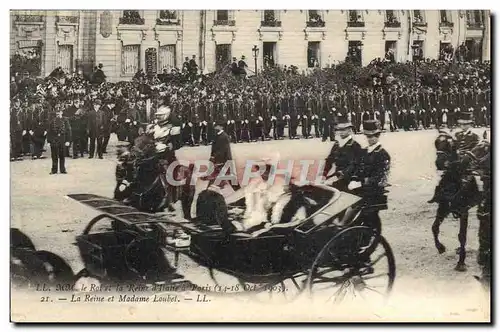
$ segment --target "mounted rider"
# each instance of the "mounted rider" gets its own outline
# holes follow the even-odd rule
[[[452,173],[457,173],[459,169],[465,171],[470,167],[467,162],[468,158],[464,158],[480,141],[479,136],[472,131],[473,122],[472,113],[465,112],[460,114],[458,121],[460,128],[458,132],[456,132],[454,136],[446,133],[441,133],[442,139],[451,141],[456,150],[457,151],[448,151],[448,153],[452,154],[456,153],[456,156],[449,155],[456,160],[450,162],[446,160],[439,161],[439,157],[437,163],[438,169],[447,171],[456,170]],[[436,188],[432,199],[427,202],[430,203],[437,203],[442,201],[449,202],[453,200],[456,195],[457,191],[469,185],[472,180],[471,176],[467,176],[463,179],[454,179],[458,180],[453,182],[452,178],[456,178],[457,174],[447,174],[445,173]],[[459,180],[460,180],[460,183],[455,183]]]
[[[155,146],[156,155],[159,159],[163,169],[160,175],[161,180],[166,193],[161,205],[163,207],[167,206],[169,201],[174,203],[177,199],[176,192],[177,188],[167,181],[168,176],[167,171],[168,168],[171,163],[177,161],[175,151],[182,147],[181,128],[181,122],[172,111],[170,107],[163,105],[160,106],[155,114],[155,124],[148,126],[146,133],[153,137]],[[179,167],[177,166],[174,170],[172,175],[175,180],[179,180]],[[174,209],[170,205],[169,209]]]

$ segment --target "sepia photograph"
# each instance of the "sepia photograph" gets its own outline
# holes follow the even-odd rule
[[[188,322],[457,323],[491,323],[492,233],[491,89],[492,13],[487,9],[392,9],[293,9],[57,10],[10,9],[9,37],[10,85],[10,317],[12,323],[65,322]]]

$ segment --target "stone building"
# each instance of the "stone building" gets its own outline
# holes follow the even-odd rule
[[[251,72],[259,67],[266,65],[295,65],[301,70],[310,67],[325,67],[343,60],[349,55],[363,65],[378,57],[382,58],[389,54],[396,61],[410,61],[414,54],[433,59],[450,51],[454,52],[464,43],[468,50],[466,59],[490,60],[490,11],[469,10],[188,10],[184,11],[166,10],[151,10],[95,11],[83,10],[79,11],[11,11],[11,56],[18,54],[39,58],[39,75],[46,75],[59,66],[68,71],[83,67],[87,71],[101,63],[109,81],[129,80],[139,68],[155,73],[174,67],[181,68],[186,56],[190,59],[194,56],[200,68],[205,72],[211,72],[231,62],[233,56],[239,60],[244,55]]]

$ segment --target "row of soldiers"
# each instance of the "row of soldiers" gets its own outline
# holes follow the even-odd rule
[[[209,144],[215,139],[214,123],[223,123],[233,142],[246,142],[273,139],[278,140],[287,137],[291,139],[318,137],[333,140],[336,120],[339,116],[346,116],[352,123],[355,134],[362,132],[362,122],[369,120],[378,120],[385,131],[427,129],[431,127],[453,127],[457,125],[457,115],[462,111],[473,112],[476,126],[489,126],[491,104],[489,90],[466,90],[475,91],[473,95],[463,95],[454,90],[446,91],[428,89],[417,94],[394,91],[389,94],[358,89],[350,96],[345,90],[328,93],[308,91],[302,94],[259,92],[236,94],[224,93],[201,96],[182,96],[175,98],[169,96],[153,100],[149,108],[151,112],[162,104],[169,105],[182,124],[183,144],[190,145]],[[132,142],[150,120],[147,109],[148,97],[123,96],[115,97],[93,95],[90,99],[80,94],[59,99],[53,106],[42,98],[14,98],[11,107],[11,158],[18,158],[25,154],[37,159],[41,156],[45,142],[50,109],[62,108],[65,117],[69,119],[73,130],[73,158],[88,153],[94,157],[95,145],[89,146],[92,136],[89,129],[89,113],[98,104],[97,110],[101,109],[105,114],[103,122],[103,140],[97,151],[98,157],[105,153],[111,133],[116,133],[119,140]]]
[[[71,145],[73,158],[83,157],[87,152],[90,158],[96,157],[101,158],[107,153],[106,149],[112,132],[117,134],[119,140],[132,142],[141,132],[143,124],[146,120],[144,100],[138,102],[134,99],[122,100],[119,108],[117,104],[117,99],[100,100],[98,98],[87,100],[82,96],[72,96],[51,105],[42,99],[13,99],[11,107],[10,127],[11,139],[11,160],[20,159],[27,155],[35,159],[42,157],[50,124],[58,111],[63,112],[63,117],[68,121],[71,128]],[[70,156],[70,147],[65,148],[65,155]]]
[[[292,139],[314,137],[321,137],[325,140],[332,137],[338,115],[347,116],[353,124],[355,133],[361,133],[363,121],[378,120],[385,130],[410,130],[427,129],[433,126],[438,128],[443,126],[456,127],[458,114],[463,111],[473,112],[476,126],[489,126],[491,104],[488,91],[478,91],[470,98],[466,99],[460,93],[452,91],[443,92],[439,89],[435,92],[429,89],[418,94],[404,94],[400,96],[396,92],[386,96],[380,92],[374,93],[356,92],[353,98],[344,91],[331,93],[315,93],[280,95],[265,93],[244,96],[228,94],[197,98],[172,100],[168,102],[183,124],[184,143],[191,145],[203,144],[211,141],[213,123],[224,123],[226,132],[231,135],[233,142],[273,139],[283,139],[285,135],[285,128],[288,128],[288,137]]]

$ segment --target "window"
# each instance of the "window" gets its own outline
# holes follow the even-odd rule
[[[214,25],[223,25],[234,26],[235,22],[232,17],[232,11],[226,10],[217,10],[215,16]]]
[[[137,25],[144,25],[144,18],[142,18],[140,12],[136,10],[124,10],[122,13],[122,17],[120,17],[119,22],[120,24]]]
[[[128,45],[122,47],[122,75],[133,75],[138,71],[140,67],[139,62],[140,64],[140,45]]]
[[[156,23],[159,25],[176,25],[180,24],[180,23],[177,18],[177,12],[173,10],[160,10],[159,13],[159,18],[157,18]]]
[[[273,10],[264,10],[263,13],[261,24],[261,26],[274,27],[281,27],[281,21],[279,21],[278,13],[280,12]]]
[[[427,25],[425,21],[424,12],[425,11],[419,10],[414,10],[413,13],[413,25],[418,26],[425,26]]]
[[[307,57],[308,68],[311,68],[320,67],[321,63],[320,54],[320,42],[308,42]]]
[[[451,17],[451,12],[447,10],[440,10],[440,26],[449,27],[453,27],[453,23]]]
[[[356,65],[361,66],[362,62],[362,45],[361,41],[349,41],[348,48],[348,52],[347,57],[348,61]]]
[[[478,28],[482,28],[483,26],[483,21],[482,12],[479,10],[474,10],[470,11],[471,10],[467,11],[467,26],[469,27]]]
[[[64,72],[68,73],[72,73],[73,67],[73,46],[71,45],[59,45],[58,48],[57,65],[61,67]]]
[[[392,63],[395,62],[396,58],[397,42],[398,41],[386,41],[385,44],[385,60]]]
[[[220,44],[216,45],[216,70],[218,71],[224,68],[230,64],[231,62],[231,44]]]
[[[463,59],[467,59],[467,61],[475,61],[473,60],[481,61],[482,57],[482,47],[483,43],[482,39],[472,39],[472,38],[466,40],[465,45],[459,47],[459,55],[461,59],[459,60],[463,61]]]
[[[396,28],[401,27],[401,23],[399,21],[397,16],[396,11],[392,10],[386,10],[385,12],[386,18],[385,23],[385,27],[392,27]]]
[[[440,48],[439,59],[442,60],[446,61],[450,61],[453,59],[454,53],[454,49],[451,43],[447,42],[440,42]]]
[[[349,10],[348,13],[348,27],[364,27],[365,25],[364,21],[363,20],[362,11],[354,10]]]
[[[176,45],[165,45],[160,47],[159,56],[159,64],[160,68],[159,72],[163,72],[166,69],[169,73],[171,69],[176,68]]]
[[[323,27],[325,26],[325,22],[324,22],[320,13],[320,11],[316,10],[309,10],[308,13],[308,17],[307,26],[310,27]]]
[[[264,67],[274,67],[276,63],[276,42],[263,42],[263,61]]]
[[[216,19],[216,20],[221,21],[228,21],[229,19],[229,11],[227,10],[217,10]]]
[[[423,59],[423,57],[424,41],[420,40],[415,40],[417,41],[413,41],[414,48],[413,46],[412,48],[412,52],[413,60],[417,61]]]

